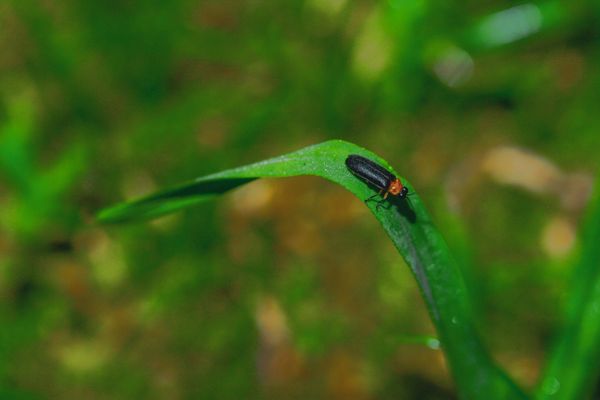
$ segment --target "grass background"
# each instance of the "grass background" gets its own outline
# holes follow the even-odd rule
[[[94,213],[102,207],[199,176],[264,159],[333,138],[349,140],[377,152],[413,183],[462,268],[473,295],[478,328],[493,357],[526,389],[534,388],[560,326],[579,241],[581,218],[598,165],[600,69],[596,2],[477,3],[330,1],[243,1],[100,2],[13,0],[0,4],[0,324],[0,394],[28,398],[378,398],[450,398],[456,394],[440,351],[419,344],[435,333],[413,278],[378,225],[360,201],[338,187],[314,178],[258,181],[213,202],[149,223],[106,228],[93,224]]]

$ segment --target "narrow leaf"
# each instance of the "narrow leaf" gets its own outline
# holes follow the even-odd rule
[[[540,387],[537,394],[537,399],[559,399],[563,400],[591,398],[600,373],[600,365],[598,361],[600,357],[600,247],[597,242],[600,237],[600,195],[597,182],[595,198],[591,201],[592,206],[586,220],[586,225],[583,233],[581,254],[578,264],[574,270],[571,284],[569,301],[567,305],[565,325],[550,355],[548,366],[542,378]]]
[[[389,198],[390,208],[380,207],[378,211],[374,203],[367,204],[379,221],[413,272],[428,306],[430,315],[437,329],[442,347],[446,355],[460,395],[466,399],[517,399],[525,397],[518,387],[495,365],[484,348],[476,332],[466,289],[462,276],[443,239],[432,223],[419,197],[415,195],[406,200]],[[278,157],[200,178],[176,188],[104,210],[98,215],[101,222],[117,222],[154,217],[186,207],[213,197],[255,179],[263,177],[288,177],[302,175],[316,175],[342,185],[361,199],[367,199],[374,191],[347,170],[345,160],[349,154],[360,154],[390,169],[386,162],[374,154],[353,144],[337,140],[326,142]],[[414,188],[403,180],[412,193]]]

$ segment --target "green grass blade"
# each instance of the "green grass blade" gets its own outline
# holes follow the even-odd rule
[[[476,333],[466,289],[460,272],[443,239],[432,223],[419,197],[415,195],[408,201],[390,199],[391,207],[376,209],[373,203],[368,204],[411,269],[418,283],[438,332],[440,341],[447,358],[461,397],[468,399],[516,399],[526,397],[490,359]],[[329,141],[275,158],[201,178],[173,189],[164,191],[142,199],[104,210],[98,215],[101,222],[112,222],[150,218],[194,204],[261,177],[288,177],[302,175],[316,175],[340,184],[362,199],[369,197],[374,192],[348,171],[345,165],[345,158],[350,154],[360,154],[388,167],[386,162],[374,154],[353,144],[341,141]]]
[[[595,385],[600,374],[600,305],[600,247],[598,243],[600,236],[600,193],[597,189],[587,218],[582,240],[581,255],[578,264],[575,268],[570,290],[570,297],[567,305],[565,325],[550,355],[548,365],[543,376],[537,395],[537,399],[580,399],[591,398]]]

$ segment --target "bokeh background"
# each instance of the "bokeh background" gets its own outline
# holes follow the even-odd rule
[[[190,1],[11,0],[0,3],[0,398],[109,399],[453,399],[455,391],[417,287],[408,269],[359,199],[318,178],[257,181],[216,200],[152,222],[106,227],[93,223],[99,208],[196,177],[270,157],[333,138],[349,140],[381,154],[417,188],[460,263],[471,290],[482,337],[493,356],[525,388],[534,387],[559,324],[581,220],[599,163],[600,135],[600,4],[596,1],[483,2],[306,0]]]

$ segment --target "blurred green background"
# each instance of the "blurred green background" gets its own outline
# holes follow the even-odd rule
[[[99,208],[209,173],[270,157],[332,138],[349,140],[379,153],[417,188],[462,266],[472,292],[482,336],[494,358],[526,389],[534,386],[560,322],[579,225],[599,163],[600,135],[600,4],[596,1],[486,2],[305,0],[275,1],[61,1],[9,0],[0,7],[0,398],[135,399],[449,399],[455,392],[415,281],[389,241],[362,203],[340,188],[317,178],[257,181],[218,200],[149,223],[104,227],[94,224],[94,214]]]

